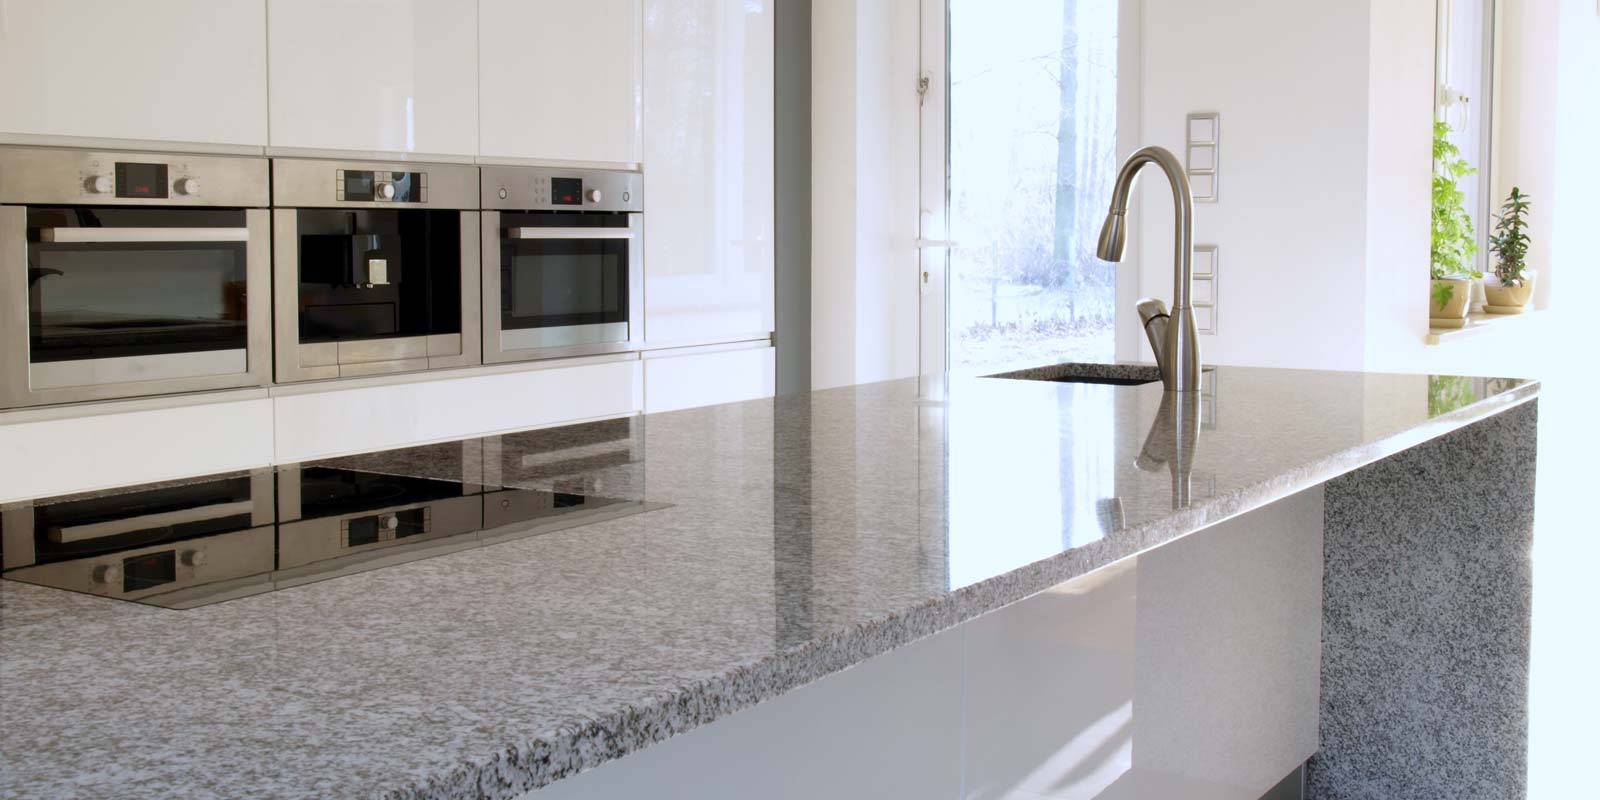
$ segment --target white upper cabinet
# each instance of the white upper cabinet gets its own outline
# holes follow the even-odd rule
[[[260,147],[266,143],[266,22],[261,0],[0,0],[0,133],[167,141]]]
[[[397,154],[475,156],[478,144],[477,65],[477,3],[473,0],[268,0],[271,146]]]
[[[481,156],[519,159],[624,163],[640,162],[639,126],[640,62],[640,5],[638,0],[481,0],[479,7],[479,59],[478,82],[481,131]]]
[[[774,131],[773,0],[645,0],[644,63],[645,334],[650,343],[728,340],[768,334],[774,327]]]

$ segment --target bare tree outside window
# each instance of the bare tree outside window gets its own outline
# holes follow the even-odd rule
[[[949,184],[951,237],[963,246],[951,254],[949,327],[951,367],[963,373],[1068,360],[1110,360],[1113,355],[1115,267],[1094,257],[1095,240],[1116,173],[1118,4],[1116,0],[950,0]]]

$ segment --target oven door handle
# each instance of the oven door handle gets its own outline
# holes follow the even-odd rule
[[[634,238],[635,233],[632,229],[614,228],[552,228],[530,227],[513,227],[504,229],[506,238],[521,240],[549,240],[553,239],[574,240],[629,239]]]
[[[177,524],[210,520],[253,513],[255,505],[251,499],[192,508],[73,526],[53,527],[48,532],[49,540],[56,543],[69,543]]]
[[[40,229],[40,241],[55,243],[179,243],[202,242],[248,242],[250,229],[243,227],[173,228],[141,228],[131,227],[109,228],[57,227]]]

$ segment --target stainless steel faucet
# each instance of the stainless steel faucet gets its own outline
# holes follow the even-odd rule
[[[1143,167],[1153,163],[1163,170],[1172,188],[1175,206],[1175,281],[1173,306],[1170,313],[1159,299],[1147,298],[1139,301],[1137,309],[1155,355],[1165,389],[1169,392],[1196,392],[1200,391],[1201,373],[1198,334],[1190,301],[1192,269],[1192,194],[1184,168],[1169,150],[1154,146],[1141,149],[1129,157],[1119,171],[1109,211],[1100,235],[1097,252],[1101,259],[1114,262],[1122,260],[1126,241],[1126,206],[1134,179]]]

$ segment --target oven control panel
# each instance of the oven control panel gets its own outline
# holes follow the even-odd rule
[[[343,201],[427,203],[428,172],[416,172],[336,169],[335,174],[336,200]]]
[[[267,207],[269,176],[268,159],[256,157],[191,155],[0,147],[0,203],[24,205],[41,204],[124,206],[146,205],[173,206]]]
[[[526,167],[483,167],[482,172],[482,209],[529,211],[549,210],[566,211],[642,212],[642,176],[636,172],[617,170],[572,170]]]

